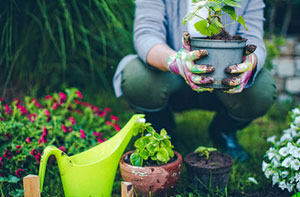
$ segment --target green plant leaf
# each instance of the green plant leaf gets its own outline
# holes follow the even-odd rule
[[[160,148],[157,154],[157,158],[159,162],[160,161],[162,163],[167,163],[169,160],[169,154],[167,150],[168,149],[161,147],[163,148]]]
[[[174,157],[174,152],[171,147],[166,147],[167,150],[170,157],[170,158]]]
[[[10,183],[16,183],[20,181],[21,180],[17,177],[12,175],[9,175],[7,182]]]
[[[158,140],[162,140],[165,139],[158,134],[159,133],[154,132],[153,135],[154,138]]]
[[[130,159],[131,164],[135,166],[142,166],[143,165],[143,161],[142,157],[137,153],[135,152],[131,154]]]
[[[150,155],[150,153],[145,149],[141,151],[139,155],[140,155],[143,160],[147,160]]]
[[[159,147],[154,145],[155,144],[150,143],[146,145],[146,149],[152,154],[154,154],[156,149]]]
[[[201,33],[203,35],[205,35],[209,36],[208,26],[207,26],[208,24],[206,20],[203,20],[199,21],[194,24],[195,29]]]
[[[222,9],[222,11],[226,13],[230,16],[232,20],[236,21],[236,18],[237,16],[234,8],[230,6],[224,6]]]
[[[239,16],[237,20],[237,22],[238,22],[243,25],[246,30],[248,30],[248,28],[246,27],[244,18],[241,16]]]
[[[240,8],[242,6],[240,4],[233,0],[224,0],[224,2],[223,0],[224,4],[229,6],[236,7]]]
[[[221,31],[221,28],[219,27],[214,23],[213,23],[209,25],[208,28],[209,36],[213,35],[212,34],[216,35],[217,34]]]
[[[147,144],[148,144],[150,140],[149,141],[149,136],[146,136],[142,137],[136,140],[134,144],[135,147],[140,150],[144,149]]]

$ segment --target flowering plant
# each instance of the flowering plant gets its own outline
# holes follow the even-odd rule
[[[104,141],[115,133],[120,130],[117,117],[111,114],[111,109],[106,107],[102,109],[89,103],[82,101],[82,93],[73,87],[63,92],[56,93],[47,96],[43,99],[39,100],[35,98],[26,97],[23,102],[17,98],[10,103],[6,103],[3,99],[0,99],[0,194],[5,196],[9,194],[15,196],[15,191],[21,192],[21,183],[17,183],[24,175],[31,174],[37,174],[42,151],[47,145],[54,145],[63,151],[71,155],[81,152]]]
[[[264,173],[267,178],[272,178],[273,187],[276,183],[282,190],[286,189],[290,192],[295,191],[295,192],[300,191],[300,137],[300,112],[299,108],[295,108],[290,112],[290,116],[292,120],[289,128],[283,131],[283,135],[276,141],[276,136],[272,136],[266,139],[269,142],[273,144],[266,153],[265,157],[267,158],[268,162],[263,161],[262,165],[262,169]]]

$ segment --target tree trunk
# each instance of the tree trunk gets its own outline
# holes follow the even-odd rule
[[[288,3],[287,5],[287,9],[285,15],[284,20],[281,31],[281,36],[286,37],[289,25],[291,20],[292,12],[292,7],[291,3]]]

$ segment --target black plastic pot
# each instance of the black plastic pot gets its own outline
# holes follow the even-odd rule
[[[227,66],[241,63],[242,58],[244,49],[246,45],[246,41],[242,40],[214,40],[192,37],[191,40],[191,46],[192,50],[199,49],[206,49],[208,52],[208,56],[200,59],[196,61],[196,64],[209,64],[215,67],[215,71],[211,74],[205,74],[211,76],[216,80],[213,84],[205,85],[200,85],[203,87],[209,87],[217,89],[228,89],[229,87],[222,84],[222,79],[229,77],[224,71]]]
[[[197,153],[192,152],[184,157],[184,161],[187,169],[188,177],[190,182],[195,185],[201,190],[218,189],[223,190],[228,182],[229,177],[230,173],[233,163],[233,158],[225,153],[217,152],[212,152],[209,161],[213,165],[207,166],[202,163],[206,160],[205,156],[200,157]],[[220,162],[221,160],[222,164],[217,164]]]

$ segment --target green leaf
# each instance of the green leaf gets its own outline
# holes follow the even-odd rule
[[[0,182],[7,182],[8,180],[8,178],[6,177],[0,177]]]
[[[167,148],[168,153],[171,158],[174,156],[174,152],[171,147],[167,147],[166,150]]]
[[[130,161],[132,165],[137,166],[142,166],[143,165],[143,161],[142,157],[139,157],[141,156],[137,153],[132,153],[130,157]]]
[[[224,2],[223,0],[224,4],[229,6],[236,7],[240,8],[242,6],[240,4],[233,0],[224,0]]]
[[[162,140],[165,139],[158,134],[159,133],[154,132],[153,135],[154,138],[158,140]]]
[[[159,147],[157,146],[156,146],[153,144],[150,143],[146,145],[146,148],[149,152],[153,154],[154,152],[155,154],[155,150]]]
[[[167,135],[167,131],[164,129],[163,128],[160,132],[160,135],[163,137]]]
[[[219,33],[221,30],[216,24],[210,24],[208,27],[209,36],[211,36],[213,33],[215,35]]]
[[[20,181],[21,180],[17,177],[12,175],[9,175],[7,182],[10,183],[16,183]]]
[[[208,26],[207,26],[208,24],[206,20],[202,20],[197,22],[194,24],[195,29],[201,33],[203,35],[207,35],[207,36],[209,35]]]
[[[136,140],[134,144],[135,147],[140,150],[144,149],[146,145],[147,145],[149,141],[149,137],[147,136],[143,136],[145,137],[142,137]]]
[[[228,14],[231,18],[232,20],[236,21],[236,18],[237,16],[234,8],[230,6],[224,6],[222,9],[223,12],[228,13]]]
[[[239,16],[237,22],[238,22],[243,25],[246,30],[248,30],[248,28],[246,27],[244,18],[241,16]]]
[[[159,162],[160,161],[162,163],[167,163],[169,160],[169,154],[166,148],[160,148],[157,154],[157,158]]]
[[[141,151],[140,154],[140,155],[143,160],[147,160],[150,155],[150,153],[145,149]]]

